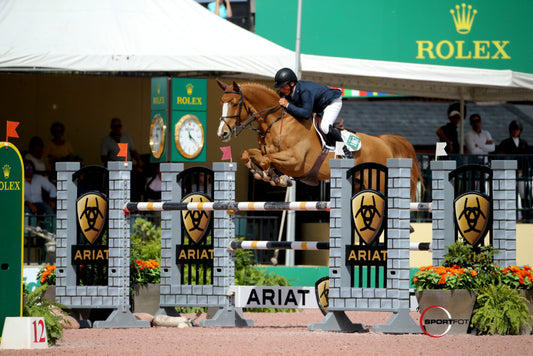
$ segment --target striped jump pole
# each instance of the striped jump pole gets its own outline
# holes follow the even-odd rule
[[[330,242],[313,241],[303,242],[279,241],[231,241],[228,247],[229,251],[240,249],[247,250],[272,250],[276,249],[289,250],[330,250]],[[418,242],[414,243],[410,243],[410,251],[432,251],[431,243],[423,242]]]
[[[217,210],[240,211],[281,211],[285,210],[300,211],[330,211],[330,202],[322,201],[296,202],[243,202],[221,201],[219,202],[130,202],[126,203],[123,210],[126,213],[142,211],[163,211],[186,210],[195,210],[212,211]]]
[[[432,212],[432,203],[430,202],[411,202],[410,205],[410,211],[421,212]]]
[[[329,242],[312,241],[306,242],[276,241],[231,241],[228,250],[234,250],[238,249],[249,250],[271,250],[276,249],[289,250],[329,250],[330,247]]]

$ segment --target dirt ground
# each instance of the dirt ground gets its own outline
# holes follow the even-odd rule
[[[244,313],[244,318],[254,320],[254,326],[245,328],[206,328],[202,327],[182,328],[171,328],[155,327],[143,329],[91,329],[65,330],[64,340],[59,342],[57,346],[42,350],[1,350],[0,355],[92,355],[255,355],[354,355],[361,354],[384,355],[439,355],[444,354],[457,356],[464,355],[531,355],[533,351],[533,335],[515,336],[477,336],[473,335],[445,336],[441,338],[432,338],[425,335],[395,335],[378,333],[370,331],[359,333],[339,333],[307,330],[308,324],[321,321],[323,317],[319,310],[307,310],[294,313]],[[363,312],[346,312],[351,321],[368,326],[387,323],[391,313]],[[412,316],[418,322],[419,313],[413,312]],[[205,313],[195,323],[205,318]]]

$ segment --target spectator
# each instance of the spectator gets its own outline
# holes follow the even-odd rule
[[[51,215],[54,213],[56,198],[56,187],[45,177],[35,173],[35,166],[31,160],[24,160],[25,175],[24,190],[24,197],[25,213],[43,215]],[[43,190],[49,195],[49,203],[46,203],[43,198]]]
[[[439,128],[436,132],[440,142],[446,142],[446,147],[445,149],[448,154],[456,154],[460,153],[460,145],[458,139],[457,126],[461,119],[460,107],[460,103],[452,103],[448,108],[448,115],[449,123]],[[465,109],[465,115],[466,113],[466,107]]]
[[[110,161],[122,161],[125,159],[117,156],[119,149],[118,143],[128,143],[128,154],[127,158],[130,162],[132,157],[135,159],[139,167],[143,167],[143,162],[140,156],[136,150],[132,138],[127,134],[122,132],[122,126],[120,118],[112,118],[110,126],[111,130],[108,136],[104,137],[101,144],[101,159],[104,164]]]
[[[224,19],[233,17],[232,16],[232,10],[230,2],[230,0],[218,0],[211,2],[208,4],[208,8],[210,11]]]
[[[145,186],[145,198],[150,202],[157,201],[161,201],[162,182],[161,181],[161,172],[157,164],[156,172],[148,181]]]
[[[495,151],[495,145],[493,142],[491,135],[488,131],[481,128],[482,124],[481,118],[479,114],[472,114],[470,117],[470,123],[473,129],[465,134],[465,143],[469,154],[480,155],[485,155],[494,151]]]
[[[65,130],[65,126],[60,122],[56,122],[51,125],[50,132],[51,130],[52,139],[48,143],[46,147],[46,155],[48,160],[52,166],[52,169],[55,162],[64,161],[69,161],[73,160],[73,150],[71,145],[69,141],[65,140],[64,136]]]
[[[42,139],[37,136],[33,136],[30,140],[28,153],[24,157],[24,159],[32,161],[34,166],[35,173],[43,175],[47,175],[49,170],[49,165],[45,155],[44,154],[44,143]]]
[[[529,149],[528,148],[528,144],[525,140],[520,138],[521,133],[523,128],[521,123],[517,120],[512,120],[509,125],[509,132],[510,136],[502,141],[498,147],[497,152],[504,154],[527,154]]]
[[[497,148],[497,152],[503,154],[515,155],[520,154],[525,154],[529,153],[529,149],[528,144],[525,140],[520,138],[521,133],[523,129],[522,124],[517,120],[512,120],[509,125],[509,131],[510,137],[503,140]],[[522,178],[524,172],[528,167],[528,160],[524,157],[515,157],[512,159],[517,159],[518,165],[517,177],[519,178],[517,185],[517,190],[519,198],[518,201],[518,220],[522,220],[523,216],[522,209],[523,206],[529,206],[526,194],[526,181]],[[531,184],[528,180],[527,185]],[[531,191],[531,187],[529,187],[529,191]]]

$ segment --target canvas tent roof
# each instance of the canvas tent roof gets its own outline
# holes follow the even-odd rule
[[[192,0],[156,0],[152,1],[134,0],[98,0],[84,1],[74,0],[56,1],[8,0],[0,3],[0,70],[21,71],[120,72],[152,73],[160,72],[184,76],[224,73],[236,76],[243,74],[248,78],[273,77],[277,69],[295,60],[293,52],[237,26],[213,14],[204,7]]]
[[[344,58],[335,58],[312,55],[302,55],[302,68],[306,79],[326,83],[338,87],[363,89],[369,91],[384,92],[407,95],[479,101],[533,100],[533,75],[507,70],[497,70],[408,63]]]
[[[79,72],[123,74],[127,73],[157,75],[246,78],[251,79],[271,79],[280,67],[294,67],[295,56],[293,52],[215,16],[193,0],[116,0],[112,1],[100,0],[85,1],[73,0],[57,1],[7,0],[0,3],[0,71],[26,72],[43,71],[75,73]],[[505,70],[491,70],[319,56],[303,54],[301,59],[302,78],[340,87],[411,95],[469,100],[533,100],[533,75]]]

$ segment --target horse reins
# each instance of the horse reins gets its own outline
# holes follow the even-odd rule
[[[265,141],[264,139],[266,135],[277,121],[282,120],[285,111],[283,107],[278,104],[272,107],[259,111],[256,113],[251,112],[244,100],[243,93],[240,91],[226,91],[225,94],[239,94],[240,97],[238,113],[235,115],[231,115],[221,116],[220,119],[228,128],[231,131],[237,136],[245,129],[250,129],[254,131],[262,138],[263,146],[265,146]],[[252,123],[261,118],[277,111],[281,109],[282,110],[280,115],[268,126],[263,134],[259,129],[252,126]],[[227,118],[237,118],[237,123],[233,129],[230,126],[226,121]],[[241,113],[244,106],[248,117],[241,123]],[[280,134],[278,138],[278,147],[280,146],[281,140],[281,126],[280,129]]]

